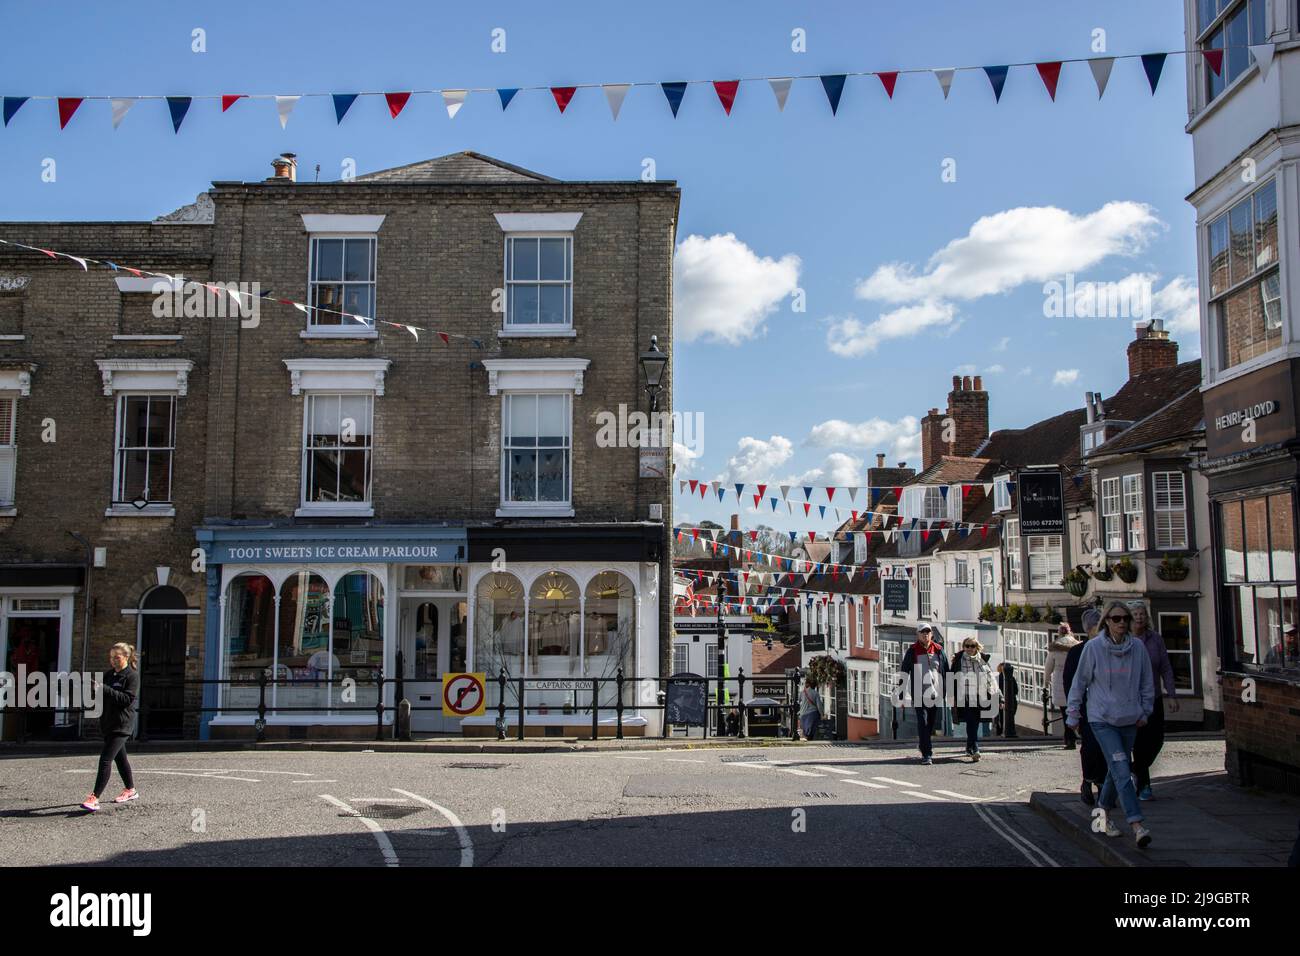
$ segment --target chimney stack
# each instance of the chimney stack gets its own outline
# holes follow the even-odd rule
[[[1136,337],[1128,346],[1127,351],[1130,379],[1147,372],[1172,368],[1178,364],[1178,344],[1171,339],[1161,320],[1155,319],[1145,324],[1136,326]]]
[[[286,182],[291,183],[296,182],[296,153],[283,153],[272,162],[274,172],[269,181]]]
[[[878,453],[876,456],[876,468],[885,468],[886,455],[883,453]]]
[[[921,424],[922,450],[922,470],[928,469],[944,455],[967,457],[973,455],[989,435],[989,395],[983,388],[982,376],[953,375],[953,387],[948,397],[946,414],[941,415],[938,409],[932,408]],[[944,442],[945,431],[950,439]]]
[[[732,514],[730,524],[730,531],[740,531],[739,514]]]

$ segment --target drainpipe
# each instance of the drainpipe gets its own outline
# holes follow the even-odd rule
[[[81,544],[85,552],[85,590],[83,602],[83,653],[81,667],[81,672],[85,674],[88,664],[89,640],[91,613],[91,578],[93,563],[93,549],[89,540],[84,535],[68,530],[68,534]],[[84,713],[78,713],[78,737],[82,736]]]

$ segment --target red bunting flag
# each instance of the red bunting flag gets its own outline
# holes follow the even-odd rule
[[[764,484],[759,484],[758,487],[759,495],[760,497],[765,495],[766,490],[768,486]]]
[[[739,83],[738,79],[731,81],[714,81],[713,85],[726,114],[730,115],[738,89]]]
[[[449,344],[449,337],[447,333],[443,332],[438,332],[439,336],[444,343],[445,344]]]
[[[698,480],[693,479],[689,481],[690,491],[693,495],[697,489],[698,484]]]
[[[896,501],[901,504],[902,494],[902,490],[901,486],[895,487],[892,490],[895,496]]]
[[[898,75],[897,71],[876,73],[891,100],[893,96]]]
[[[396,118],[403,109],[412,94],[409,92],[384,93],[390,112],[392,118]]]
[[[705,497],[708,489],[707,483],[701,482],[699,486],[699,491],[703,499]]]
[[[221,100],[221,108],[223,113],[229,109],[232,105],[240,99],[245,98],[246,94],[233,94],[229,95],[222,95]]]
[[[805,502],[804,507],[805,511],[805,515],[808,516],[810,509],[810,503]]]
[[[969,484],[962,484],[961,488],[963,499],[967,496],[971,490],[972,486]]]
[[[1036,64],[1036,68],[1046,87],[1052,100],[1055,100],[1057,86],[1062,65],[1061,61],[1051,61]]]
[[[1223,58],[1223,49],[1206,49],[1202,51],[1206,61],[1216,76],[1221,75]]]
[[[829,503],[833,499],[833,495],[836,489],[835,487],[831,486],[827,486],[826,491]]]
[[[750,530],[748,533],[752,541],[756,541],[757,531],[755,530]]]
[[[60,123],[60,130],[64,129],[83,101],[82,97],[58,97],[58,108]]]
[[[761,499],[761,495],[754,495],[754,506],[756,510],[759,507]]]
[[[855,509],[852,513],[852,524],[856,524],[858,520],[858,513]]]
[[[987,537],[988,530],[988,526],[989,525],[985,524],[980,526],[981,530],[981,537],[982,539]]]
[[[564,113],[576,91],[576,87],[552,87],[551,91],[554,97],[556,103],[561,113]]]

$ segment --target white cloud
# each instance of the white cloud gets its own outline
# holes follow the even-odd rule
[[[960,365],[953,369],[951,374],[958,375],[975,375],[978,371],[978,367],[970,362],[966,364]]]
[[[1018,376],[1027,376],[1032,375],[1034,369],[1030,366],[1023,366],[1019,371]]]
[[[863,469],[864,460],[839,452],[834,452],[827,456],[821,467],[811,469],[796,478],[781,482],[796,485],[823,484],[835,487],[861,486],[865,484]]]
[[[1149,205],[1115,200],[1088,214],[1078,215],[1056,207],[1019,207],[977,219],[965,236],[953,240],[932,255],[922,267],[903,262],[885,263],[854,287],[857,298],[897,306],[867,323],[852,316],[831,319],[826,343],[832,352],[849,358],[874,352],[884,341],[913,336],[932,328],[954,331],[961,321],[955,303],[1006,293],[1019,286],[1086,269],[1113,255],[1133,255],[1143,250],[1161,223]],[[1010,337],[1001,339],[996,351],[1006,350]]]
[[[1052,382],[1053,386],[1069,386],[1073,385],[1078,381],[1080,374],[1079,369],[1062,369],[1055,372]]]
[[[673,441],[673,462],[678,473],[684,476],[692,475],[696,464],[701,452],[694,450],[679,442]]]
[[[1011,340],[1009,336],[1001,337],[998,344],[994,347],[994,351],[999,352],[1005,352]]]
[[[1153,317],[1162,319],[1172,336],[1185,348],[1181,357],[1185,359],[1198,357],[1200,353],[1200,317],[1199,294],[1196,283],[1185,276],[1177,276],[1153,294]]]
[[[825,421],[812,428],[803,445],[814,447],[850,447],[865,448],[873,452],[884,452],[891,461],[906,460],[920,456],[920,436],[918,419],[912,416],[905,416],[893,422],[880,418],[874,418],[858,423],[852,423],[836,419]]]
[[[687,342],[701,339],[735,345],[762,333],[766,318],[797,288],[801,262],[797,255],[787,254],[778,260],[759,256],[733,234],[707,236],[690,235],[677,246],[674,267],[674,304],[676,333],[680,340]]]
[[[833,320],[827,335],[827,344],[831,351],[841,356],[853,358],[875,351],[882,342],[915,335],[928,328],[950,326],[956,317],[956,307],[949,303],[926,301],[915,305],[905,306],[880,315],[875,321],[865,323],[852,316]]]
[[[785,464],[793,456],[793,443],[781,435],[775,435],[766,440],[747,436],[739,439],[737,453],[728,460],[725,471],[716,479],[725,483],[740,482],[758,482],[769,483],[775,469]]]
[[[1005,372],[1005,368],[1000,364],[995,364],[988,367],[984,370],[984,374],[1000,374]]]

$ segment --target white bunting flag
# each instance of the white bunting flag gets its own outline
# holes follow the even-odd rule
[[[1099,99],[1103,96],[1110,77],[1114,62],[1114,57],[1089,58],[1088,63],[1097,86]]]
[[[858,490],[859,490],[857,486],[851,486],[846,489],[848,493],[850,503],[853,503],[857,495]]]
[[[941,87],[945,100],[948,98],[955,72],[954,68],[940,68],[933,71]]]
[[[116,130],[127,113],[136,101],[135,98],[111,98],[112,122],[113,128]]]
[[[685,491],[687,482],[684,480],[679,480],[679,493],[684,493]]]
[[[943,541],[947,542],[951,533],[952,529],[948,528],[943,528],[941,531]]]
[[[784,500],[788,498],[788,494],[791,486],[787,485],[781,485],[780,488],[782,499]]]
[[[982,485],[983,490],[986,495],[992,494],[994,485],[991,482],[987,482]]]
[[[602,87],[614,121],[617,121],[624,100],[630,88],[630,84],[622,83],[618,84],[606,84]]]
[[[280,123],[283,129],[287,127],[288,118],[300,98],[298,95],[276,95],[275,100]]]
[[[464,103],[467,96],[467,89],[451,90],[445,89],[440,92],[449,117],[454,118],[461,107]]]
[[[416,328],[409,325],[403,326],[407,331],[411,333],[418,343],[419,337],[418,332]]]
[[[1249,51],[1254,57],[1260,68],[1261,83],[1267,80],[1274,54],[1274,44],[1269,43],[1248,46]]]
[[[769,81],[777,102],[779,111],[783,112],[785,107],[792,82],[792,78],[771,78]]]

